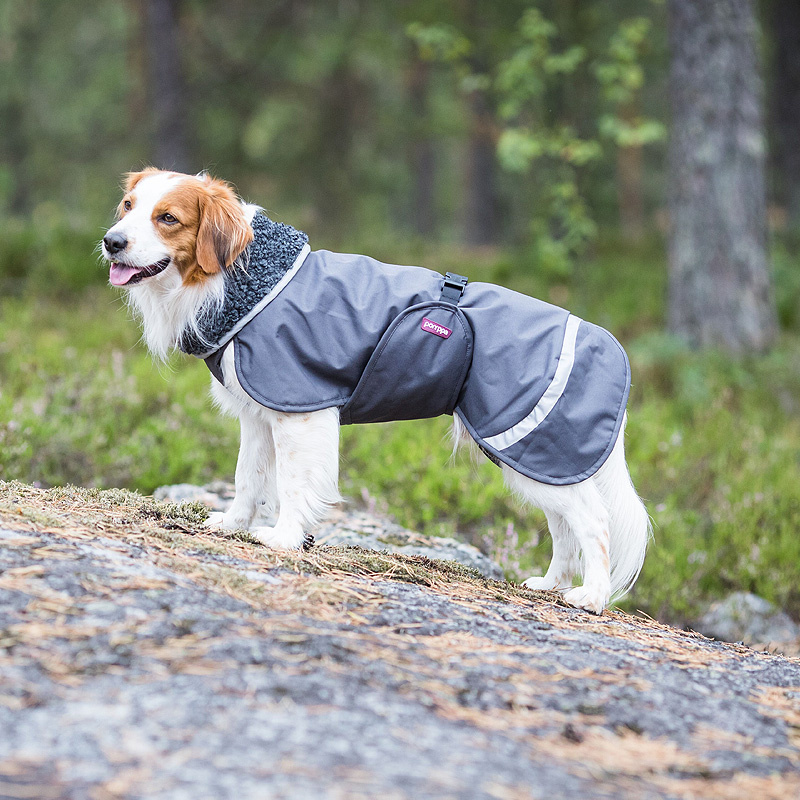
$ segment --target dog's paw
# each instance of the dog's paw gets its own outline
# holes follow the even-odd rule
[[[262,526],[255,527],[250,530],[250,535],[268,547],[276,549],[290,549],[299,550],[305,547],[306,537],[300,526],[282,526],[279,524],[274,527]]]
[[[219,528],[229,530],[246,530],[249,526],[247,520],[242,519],[229,513],[213,512],[206,521],[206,527]]]
[[[529,589],[537,591],[548,591],[556,589],[556,586],[553,581],[545,576],[541,577],[533,576],[524,581],[522,585]]]
[[[570,605],[599,615],[602,614],[608,602],[609,598],[607,593],[601,590],[597,590],[583,586],[579,586],[566,591],[563,596],[564,600]]]

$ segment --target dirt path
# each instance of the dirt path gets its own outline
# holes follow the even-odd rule
[[[0,482],[0,798],[192,798],[579,798],[787,798],[800,796],[800,661],[735,647],[614,612],[598,618],[560,605],[556,597],[487,580],[463,566],[349,548],[316,548],[306,555],[278,556],[245,539],[202,533],[200,509],[160,504],[122,492],[44,491]]]

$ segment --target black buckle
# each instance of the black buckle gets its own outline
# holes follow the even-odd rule
[[[457,305],[460,300],[469,279],[465,276],[447,272],[445,276],[440,297],[440,301]]]

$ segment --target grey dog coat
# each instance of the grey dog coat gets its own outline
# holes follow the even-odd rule
[[[492,284],[468,282],[461,297],[442,297],[443,275],[425,268],[384,264],[368,257],[309,250],[303,239],[290,254],[277,286],[274,280],[257,307],[239,317],[228,333],[201,353],[214,376],[224,383],[220,360],[227,344],[232,342],[236,375],[242,388],[256,403],[281,412],[306,412],[338,406],[342,424],[425,418],[455,413],[484,452],[496,463],[504,463],[536,481],[554,485],[575,484],[593,475],[607,459],[620,433],[630,385],[629,360],[612,334],[553,305]],[[247,272],[259,272],[251,257]]]

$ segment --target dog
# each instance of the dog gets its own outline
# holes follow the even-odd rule
[[[647,513],[632,484],[624,456],[625,407],[630,383],[627,357],[612,335],[556,307],[506,289],[420,268],[386,265],[365,257],[311,250],[304,233],[268,219],[260,207],[240,201],[230,185],[207,174],[188,175],[151,168],[127,174],[116,222],[101,241],[111,284],[124,290],[127,302],[141,322],[144,341],[154,357],[162,360],[177,349],[205,359],[212,373],[212,397],[221,410],[240,419],[241,442],[235,474],[236,496],[228,512],[211,516],[210,526],[246,530],[268,547],[298,549],[311,542],[310,532],[340,498],[338,490],[339,424],[453,414],[455,447],[470,442],[501,467],[507,487],[525,502],[544,510],[552,537],[553,556],[545,575],[524,581],[528,589],[561,591],[567,604],[598,614],[629,590],[640,573],[651,532]],[[274,526],[256,524],[258,516],[278,513]]]

